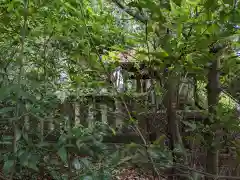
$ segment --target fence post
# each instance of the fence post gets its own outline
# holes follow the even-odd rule
[[[148,96],[151,103],[151,105],[156,105],[156,101],[155,96],[153,85],[154,83],[152,79],[147,79],[146,82],[146,91],[147,93],[150,87],[150,96]]]
[[[79,126],[81,122],[80,121],[80,104],[76,102],[74,104],[74,112],[75,122],[75,126]]]
[[[104,104],[100,104],[101,118],[102,122],[104,123],[108,123],[108,119],[107,116],[108,112],[108,108],[107,104],[103,103]]]
[[[121,109],[122,111],[121,107],[121,103],[117,98],[115,101],[115,108],[116,106],[115,112],[116,116],[116,120],[115,124],[117,129],[120,130],[122,127],[123,123],[123,119],[121,118],[123,115]]]
[[[54,125],[53,120],[54,119],[50,118],[48,124],[48,129],[51,131],[53,131],[55,126]]]
[[[44,139],[44,120],[45,119],[41,118],[39,123],[38,126],[38,127],[40,131],[40,137],[42,143]]]
[[[87,116],[88,126],[89,128],[93,128],[94,121],[94,117],[95,113],[93,112],[95,112],[94,107],[95,109],[95,99],[93,96],[89,103],[88,112],[88,118]]]
[[[28,131],[30,128],[30,124],[29,120],[29,118],[30,120],[29,115],[24,115],[24,128]]]

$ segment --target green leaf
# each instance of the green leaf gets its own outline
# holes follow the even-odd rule
[[[37,166],[37,161],[35,161],[31,159],[29,159],[27,166],[27,167],[36,171],[38,171],[39,170]]]
[[[139,3],[133,1],[129,3],[128,2],[127,6],[132,7],[142,8],[141,7],[139,4]]]
[[[235,1],[236,0],[223,0],[224,4],[228,4],[233,6]]]
[[[58,151],[57,153],[61,159],[62,161],[66,163],[67,161],[67,152],[65,147],[61,147]]]
[[[19,153],[19,158],[21,167],[22,166],[28,166],[28,161],[30,156],[28,151],[22,151],[20,152]]]
[[[81,162],[84,166],[85,167],[88,169],[92,168],[90,167],[91,163],[88,158],[81,158],[80,160]]]
[[[133,157],[128,157],[128,156],[124,158],[119,161],[118,164],[119,165],[123,164],[130,161],[132,158]]]
[[[12,141],[13,140],[13,136],[2,136],[2,140],[5,141]]]
[[[157,145],[162,145],[165,139],[166,139],[166,135],[161,135],[158,139],[154,141],[154,144]]]
[[[93,177],[91,176],[85,176],[81,179],[84,180],[93,180]]]
[[[209,11],[213,10],[213,11],[217,9],[218,9],[218,2],[216,1],[210,0],[206,0],[204,4],[205,8]]]
[[[174,12],[176,12],[179,7],[177,5],[174,0],[170,0],[171,11],[172,10]]]
[[[193,123],[195,122],[191,123],[187,121],[182,121],[184,124],[191,128],[190,131],[192,131],[196,130],[197,127],[195,123]]]
[[[56,91],[55,93],[59,100],[61,100],[62,104],[64,102],[68,95],[70,93],[66,91]]]
[[[50,145],[50,143],[46,142],[41,142],[36,145],[36,146],[40,148],[45,147],[49,147]]]
[[[115,137],[116,133],[116,132],[111,126],[110,129]]]
[[[7,9],[8,12],[12,11],[14,8],[14,3],[9,3]]]
[[[36,100],[35,96],[34,96],[28,92],[21,90],[19,90],[19,95],[23,98],[29,100],[33,101],[31,102],[36,102]]]
[[[119,151],[117,151],[112,154],[110,160],[111,158],[111,165],[115,166],[116,165],[117,165],[121,158]]]
[[[202,0],[186,0],[188,4],[195,5],[199,4],[201,1]]]
[[[15,108],[13,107],[4,107],[6,108],[1,108],[0,111],[0,115],[3,114],[14,111]]]
[[[195,173],[194,171],[192,176],[193,176],[192,180],[200,180],[201,178],[201,174],[196,172]]]
[[[182,2],[182,0],[173,0],[173,1],[176,5],[180,6]]]
[[[23,150],[19,150],[17,154],[18,156],[19,157],[20,157],[26,152]]]
[[[16,128],[15,131],[16,141],[19,141],[22,135],[22,133],[19,128]]]
[[[15,161],[13,160],[8,160],[4,162],[4,164],[3,169],[5,173],[11,172],[9,171],[13,168],[14,164]]]
[[[160,59],[163,58],[168,57],[169,56],[167,52],[162,50],[161,52],[153,52],[149,53]]]
[[[85,147],[85,144],[81,141],[83,140],[78,139],[76,142],[76,144],[79,150],[84,147]]]

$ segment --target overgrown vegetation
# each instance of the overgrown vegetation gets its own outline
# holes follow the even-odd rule
[[[0,80],[1,170],[0,179],[52,179],[56,180],[67,179],[113,179],[120,175],[114,171],[131,167],[150,172],[152,178],[161,179],[188,179],[197,180],[203,178],[207,180],[220,179],[239,179],[240,171],[239,167],[240,144],[238,135],[240,131],[239,114],[238,77],[240,70],[239,61],[239,35],[240,3],[236,0],[84,0],[80,1],[68,0],[1,0],[0,5]],[[227,154],[231,159],[223,161],[223,154]],[[227,173],[224,164],[228,166],[232,173]]]

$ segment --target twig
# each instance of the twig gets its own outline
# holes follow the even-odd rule
[[[19,64],[18,84],[18,90],[16,98],[17,98],[17,102],[15,116],[15,118],[17,119],[13,120],[13,128],[14,132],[13,143],[13,153],[16,154],[17,150],[17,125],[16,120],[18,119],[20,111],[20,104],[19,100],[20,96],[21,82],[23,70],[23,66],[24,48],[25,39],[26,35],[27,23],[28,0],[24,0],[24,12],[23,19],[24,17],[24,22],[23,26],[21,30],[21,45],[20,54],[18,58]],[[12,180],[15,172],[16,160],[14,160],[14,165],[13,165],[10,177],[10,180]]]
[[[205,176],[206,177],[210,177],[214,178],[214,180],[224,179],[235,180],[240,180],[240,177],[238,176],[225,176],[215,175],[205,172],[192,168],[191,168],[187,166],[185,166],[181,164],[175,164],[175,168],[179,168],[188,170],[189,171],[195,172]],[[167,176],[175,176],[173,175],[184,176],[184,177],[187,175],[181,174],[171,174]],[[136,162],[143,163],[150,163],[152,162],[138,161]],[[161,164],[156,162],[155,162],[155,164]]]
[[[154,171],[157,175],[160,180],[160,178],[161,176],[158,171],[155,165],[155,161],[154,163],[153,159],[150,154],[148,150],[149,146],[146,141],[143,135],[137,126],[136,125],[134,129],[134,126],[133,128],[137,133],[137,135],[138,133],[144,143],[145,150],[147,154],[148,158],[150,161]]]
[[[215,180],[224,179],[240,180],[240,177],[234,176],[223,176],[215,175],[205,172],[197,170],[193,168],[191,168],[187,166],[185,166],[181,164],[175,164],[178,166],[175,168],[180,167],[181,167],[190,171],[192,171],[203,175],[207,177],[211,177],[215,179]]]

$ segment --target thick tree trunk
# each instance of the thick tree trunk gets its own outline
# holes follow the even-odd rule
[[[216,123],[216,107],[218,103],[219,99],[220,90],[219,73],[219,59],[215,59],[217,60],[214,60],[209,70],[208,75],[208,83],[207,87],[208,99],[208,110],[209,114],[208,118],[205,123],[206,126],[210,126],[215,123]],[[207,173],[215,175],[219,174],[218,173],[218,149],[216,145],[212,145],[213,143],[215,144],[216,139],[214,139],[214,134],[207,133],[206,135],[205,133],[205,139],[207,140],[207,144],[211,145],[207,148],[206,165],[206,169]],[[204,178],[207,180],[212,180],[215,178],[209,177]]]

